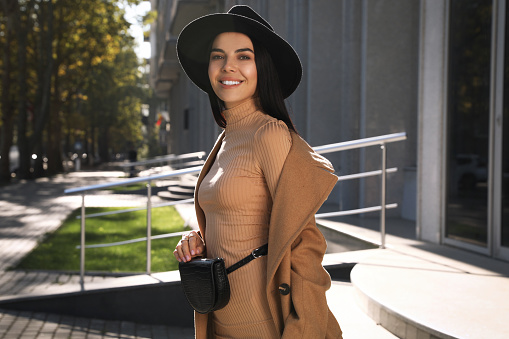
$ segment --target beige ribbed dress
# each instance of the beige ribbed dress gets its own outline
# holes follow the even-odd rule
[[[247,256],[251,251],[267,242],[272,201],[282,168],[291,146],[291,137],[287,127],[284,123],[261,112],[257,107],[255,100],[251,100],[234,108],[223,112],[227,125],[222,145],[211,168],[198,189],[198,201],[205,214],[206,220],[205,240],[208,257],[223,257],[227,267]],[[211,314],[216,338],[268,338],[279,338],[271,317],[265,290],[267,256],[256,259],[230,274],[231,298],[228,306]]]

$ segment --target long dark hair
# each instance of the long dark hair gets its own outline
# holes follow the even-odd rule
[[[284,122],[287,126],[289,130],[296,132],[295,127],[290,117],[284,100],[278,75],[276,68],[269,53],[263,44],[257,40],[250,38],[253,44],[255,55],[255,62],[257,70],[257,92],[260,102],[261,108],[264,113]],[[215,121],[222,128],[226,128],[226,121],[221,113],[225,108],[223,101],[219,99],[210,86],[208,93],[210,103]]]

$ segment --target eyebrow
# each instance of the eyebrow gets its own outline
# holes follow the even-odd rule
[[[236,53],[247,52],[245,51],[250,52],[254,54],[254,51],[252,49],[248,48],[240,48],[242,49],[238,49],[234,52]],[[226,54],[227,53],[223,50],[219,48],[212,48],[211,52],[218,52]]]

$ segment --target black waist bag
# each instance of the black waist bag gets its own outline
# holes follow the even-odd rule
[[[256,249],[251,252],[251,254],[238,262],[227,268],[225,267],[224,258],[205,259],[201,258],[192,260],[185,263],[179,263],[179,269],[183,291],[189,303],[197,313],[204,314],[224,308],[228,303],[230,299],[230,286],[228,278],[228,274],[243,266],[256,258],[267,255],[268,243]]]

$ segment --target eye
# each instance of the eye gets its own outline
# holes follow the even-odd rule
[[[212,60],[218,60],[223,59],[223,56],[219,54],[212,54],[210,58]]]
[[[251,57],[248,55],[240,55],[239,58],[241,60],[251,60]]]

